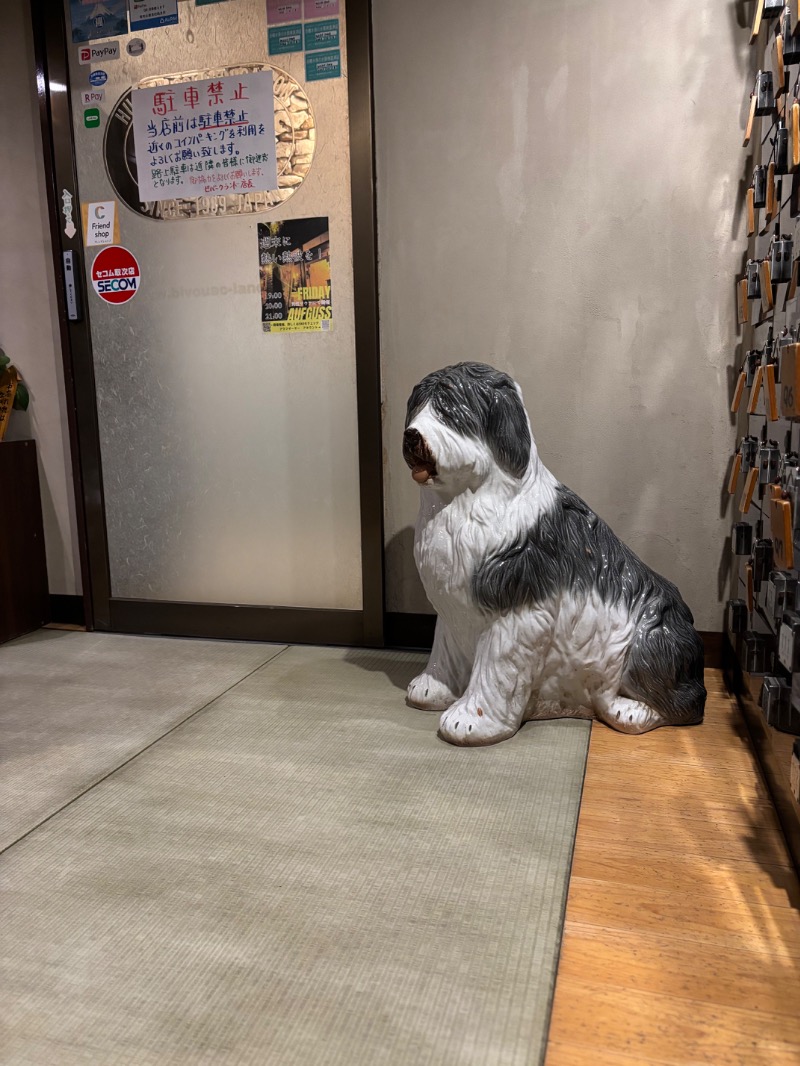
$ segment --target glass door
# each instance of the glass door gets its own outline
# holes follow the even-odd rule
[[[374,307],[374,257],[369,114],[368,5],[345,0],[132,2],[128,33],[113,21],[118,6],[127,17],[126,1],[42,0],[38,25],[52,136],[54,195],[59,204],[62,265],[66,271],[65,308],[75,385],[94,624],[99,628],[282,640],[381,643],[379,395]]]

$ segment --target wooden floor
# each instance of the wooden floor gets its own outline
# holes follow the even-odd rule
[[[706,672],[709,698],[704,726],[628,737],[594,724],[568,901],[546,1066],[631,1066],[650,1063],[756,1066],[800,1066],[800,889],[737,707],[726,695],[719,672]]]

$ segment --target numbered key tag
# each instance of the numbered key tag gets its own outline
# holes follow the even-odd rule
[[[794,552],[791,505],[789,500],[780,496],[770,499],[770,519],[774,552],[775,564],[781,571],[794,569]],[[794,598],[794,584],[791,591]]]
[[[758,403],[763,379],[764,367],[760,365],[757,369],[753,385],[751,392],[747,410],[748,414],[752,414],[756,413]]]
[[[754,580],[754,569],[752,561],[745,566],[745,577],[746,599],[748,612],[752,613],[755,601]]]
[[[746,375],[743,369],[738,376],[731,405],[731,413],[738,413],[746,384]]]
[[[747,190],[746,197],[746,215],[747,237],[752,236],[755,232],[755,216],[754,191],[752,187]]]
[[[784,42],[782,33],[779,32],[775,38],[775,63],[777,87],[777,94],[784,92],[785,82]]]
[[[740,513],[747,514],[750,508],[755,488],[758,482],[758,468],[753,468],[748,473],[740,503]]]
[[[761,284],[759,266],[758,260],[748,260],[745,269],[746,290],[747,300],[761,299]]]
[[[768,363],[764,368],[763,385],[767,415],[770,421],[775,422],[779,418],[778,410],[776,380],[774,363]]]
[[[785,4],[785,0],[765,0],[764,4],[763,15],[764,19],[775,19],[780,17],[783,12]]]

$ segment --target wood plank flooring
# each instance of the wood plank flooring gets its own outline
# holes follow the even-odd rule
[[[593,727],[545,1066],[645,1066],[649,1064],[735,1066],[800,1066],[800,889],[768,795],[760,777],[741,714],[725,692],[719,671],[706,671],[709,701],[703,727],[659,730],[643,737],[626,737],[596,723]]]

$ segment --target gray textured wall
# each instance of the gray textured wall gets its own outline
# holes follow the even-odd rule
[[[406,397],[415,380],[436,367],[462,359],[487,360],[515,375],[523,388],[540,454],[557,476],[581,494],[644,559],[679,585],[703,629],[720,630],[728,519],[720,491],[735,434],[727,411],[729,366],[735,359],[734,275],[740,264],[743,87],[750,61],[738,5],[707,0],[580,2],[513,0],[495,6],[476,0],[374,0],[380,280],[387,468],[386,489],[389,610],[428,610],[410,554],[417,493],[401,459],[399,445]]]
[[[35,438],[37,442],[50,593],[74,594],[80,590],[80,571],[54,278],[44,178],[30,17],[26,0],[4,0],[0,6],[0,67],[4,96],[0,117],[0,336],[0,344],[18,368],[32,395],[28,413],[12,412],[7,439]],[[80,224],[79,205],[75,205],[75,223]]]

